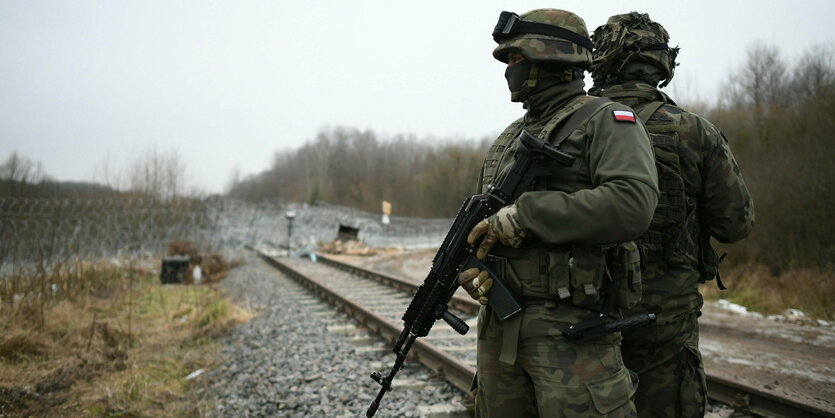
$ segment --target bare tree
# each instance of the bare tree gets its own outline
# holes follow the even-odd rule
[[[322,128],[313,140],[308,142],[295,152],[281,152],[276,154],[270,169],[260,174],[241,180],[230,189],[229,194],[234,197],[259,200],[277,196],[284,201],[308,201],[323,200],[330,203],[346,205],[370,211],[379,211],[381,199],[392,202],[398,215],[434,217],[452,215],[465,196],[472,191],[476,171],[483,157],[483,149],[473,141],[452,141],[444,145],[431,145],[413,136],[398,136],[381,142],[373,132],[349,128]]]
[[[750,238],[736,245],[734,251],[769,266],[775,271],[795,266],[830,268],[835,250],[832,239],[833,223],[829,214],[834,203],[828,191],[835,180],[835,149],[831,145],[835,138],[835,121],[832,117],[835,112],[835,63],[831,46],[814,45],[790,65],[783,60],[777,50],[759,43],[750,49],[748,59],[732,79],[730,88],[734,92],[733,99],[711,112],[711,119],[727,133],[755,202],[757,223]]]
[[[721,104],[728,109],[737,109],[738,113],[738,123],[745,124],[747,129],[757,133],[757,140],[755,144],[745,144],[759,146],[768,147],[774,138],[774,132],[782,115],[791,103],[788,72],[787,67],[778,49],[774,46],[760,41],[753,44],[747,51],[747,59],[743,65],[730,79],[723,89],[727,93],[723,96]]]
[[[52,180],[44,172],[42,164],[20,155],[15,151],[2,163],[0,163],[0,195],[7,196],[30,196],[41,192],[48,187],[48,183]]]
[[[239,165],[236,165],[233,169],[231,174],[224,187],[224,192],[229,193],[235,185],[241,182],[241,169]]]
[[[747,50],[747,60],[745,64],[737,75],[738,81],[740,87],[739,92],[744,104],[750,105],[759,110],[763,110],[770,103],[779,102],[787,98],[787,69],[778,49],[773,45],[758,42]]]
[[[152,146],[132,160],[127,167],[126,187],[130,190],[165,200],[183,195],[187,191],[186,164],[175,150],[165,154],[160,153]]]
[[[22,183],[34,183],[43,180],[44,175],[40,164],[18,154],[15,150],[0,167],[0,179],[14,181]]]
[[[792,74],[791,89],[796,100],[801,100],[815,97],[819,97],[832,94],[835,89],[835,57],[835,46],[831,43],[827,44],[818,44],[813,46],[806,50],[797,63]]]

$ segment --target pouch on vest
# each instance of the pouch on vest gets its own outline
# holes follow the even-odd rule
[[[603,292],[617,289],[610,302],[617,308],[631,308],[640,301],[642,289],[641,275],[642,265],[642,257],[638,245],[632,241],[623,243],[603,246],[597,245],[573,245],[570,252],[556,251],[547,253],[547,280],[549,297],[561,301],[567,301],[576,306],[599,306],[604,300]],[[612,287],[612,281],[618,281],[616,285]]]
[[[611,279],[619,282],[614,302],[616,307],[628,309],[633,307],[640,301],[642,294],[641,265],[641,253],[637,244],[632,241],[618,244],[609,251],[609,270]]]
[[[656,160],[655,164],[658,177],[660,195],[650,225],[640,239],[642,243],[653,256],[653,258],[660,258],[667,261],[672,257],[675,250],[679,248],[678,243],[684,230],[684,224],[686,216],[686,201],[684,181],[678,172],[660,159],[657,148],[654,148],[656,155]]]
[[[592,245],[574,245],[571,250],[571,255],[568,261],[569,278],[570,284],[571,300],[575,306],[587,306],[600,304],[601,298],[601,291],[607,268],[603,251],[600,246]]]
[[[569,263],[570,257],[567,252],[549,252],[547,255],[547,273],[548,293],[550,297],[560,301],[568,299],[571,296]]]
[[[657,174],[660,195],[651,223],[646,231],[640,239],[641,245],[646,249],[651,261],[671,261],[677,256],[691,257],[696,254],[688,250],[682,243],[683,236],[686,232],[687,205],[684,180],[681,175],[681,163],[679,155],[679,138],[681,118],[680,114],[657,112],[666,103],[657,101],[648,104],[640,111],[639,116],[644,122],[651,140]]]

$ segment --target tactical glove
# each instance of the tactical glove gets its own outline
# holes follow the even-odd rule
[[[487,305],[488,301],[486,294],[490,289],[492,287],[493,281],[489,276],[487,271],[484,271],[477,268],[473,268],[462,271],[458,276],[458,282],[472,298],[478,301],[483,305]]]
[[[481,236],[485,235],[476,253],[477,258],[483,260],[494,244],[498,241],[507,246],[518,248],[526,236],[518,220],[516,204],[501,208],[497,213],[479,223],[473,228],[468,236],[467,240],[470,245],[474,244]]]

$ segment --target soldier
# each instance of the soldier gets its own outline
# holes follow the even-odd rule
[[[632,13],[614,16],[594,31],[593,40],[595,49],[592,70],[595,86],[592,92],[632,107],[649,130],[658,166],[660,198],[651,226],[639,241],[648,262],[642,276],[644,291],[640,304],[627,313],[656,312],[659,319],[653,325],[624,332],[621,350],[627,367],[639,375],[640,383],[635,401],[639,415],[649,417],[700,417],[704,415],[706,402],[705,375],[699,350],[697,319],[704,301],[698,290],[699,284],[717,277],[717,284],[724,289],[717,275],[719,259],[710,243],[710,236],[727,243],[739,241],[750,232],[754,219],[752,201],[726,138],[720,130],[703,118],[683,110],[656,87],[665,87],[673,76],[679,48],[668,47],[668,32],[646,14]]]
[[[579,343],[569,342],[560,332],[571,324],[598,317],[618,318],[622,300],[634,302],[640,294],[640,259],[633,241],[647,228],[658,199],[657,176],[648,135],[629,108],[605,99],[597,99],[584,95],[583,71],[590,68],[592,47],[584,21],[570,12],[553,9],[537,9],[522,15],[503,11],[493,35],[498,45],[492,56],[508,65],[505,73],[512,101],[524,103],[525,115],[508,126],[489,149],[480,173],[479,188],[482,192],[502,178],[512,162],[518,136],[523,129],[576,158],[571,167],[545,166],[543,174],[518,200],[475,227],[467,238],[471,244],[481,241],[477,253],[499,275],[525,304],[523,311],[502,321],[490,308],[487,294],[493,282],[487,272],[472,268],[459,274],[459,283],[483,306],[478,319],[476,415],[483,417],[631,416],[636,413],[632,399],[638,380],[624,366],[618,349],[619,333]],[[613,277],[627,276],[631,279],[614,298]]]

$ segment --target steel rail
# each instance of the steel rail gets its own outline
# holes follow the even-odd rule
[[[835,417],[835,414],[787,397],[780,396],[757,388],[717,376],[707,376],[708,394],[709,398],[725,403],[733,407],[749,411],[753,414],[767,417],[784,418]]]
[[[268,263],[330,303],[336,305],[349,315],[353,317],[369,330],[378,334],[392,344],[401,333],[402,327],[387,320],[368,309],[359,305],[328,288],[320,285],[297,270],[281,262],[278,258],[267,255],[261,252],[256,253]],[[442,349],[424,340],[417,339],[412,347],[410,357],[418,361],[431,369],[438,375],[465,393],[469,393],[473,378],[475,374],[475,369],[451,356]]]
[[[752,413],[759,416],[779,418],[795,418],[818,417],[835,418],[835,414],[814,405],[805,404],[797,400],[759,389],[755,387],[714,375],[707,375],[708,397],[712,399]],[[355,274],[404,290],[414,292],[420,285],[412,281],[392,276],[388,274],[343,262],[322,254],[316,256],[324,263],[348,272]],[[471,314],[477,314],[480,305],[476,301],[456,295],[450,306]]]
[[[364,277],[385,284],[412,294],[417,290],[420,284],[406,279],[396,277],[376,270],[363,268],[337,260],[329,256],[317,253],[317,258],[324,263],[338,268],[344,271]],[[459,295],[454,295],[449,306],[473,315],[477,315],[480,307],[479,303],[468,297],[463,297]]]

